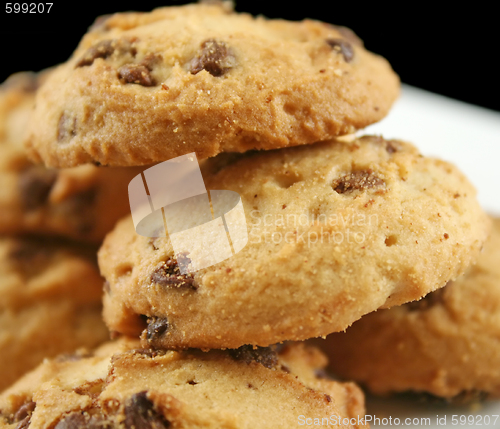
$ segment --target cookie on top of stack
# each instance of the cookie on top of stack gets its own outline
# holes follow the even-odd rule
[[[96,21],[68,61],[54,69],[38,91],[25,147],[32,158],[51,167],[66,168],[92,162],[98,171],[119,165],[130,169],[196,152],[207,189],[233,190],[241,196],[250,238],[244,249],[224,262],[186,274],[175,257],[168,235],[152,238],[137,235],[130,215],[122,219],[105,239],[98,253],[100,271],[105,279],[104,319],[113,336],[120,338],[87,355],[50,361],[0,395],[0,408],[5,424],[52,425],[59,428],[85,424],[95,427],[198,427],[200,420],[209,427],[249,427],[247,400],[258,410],[268,410],[268,402],[277,397],[299,409],[309,410],[305,417],[338,415],[346,418],[345,427],[364,427],[355,417],[364,415],[363,397],[354,385],[321,380],[312,372],[324,358],[318,350],[291,343],[277,353],[271,344],[308,339],[341,331],[366,314],[419,299],[461,276],[476,259],[489,231],[489,221],[476,200],[474,188],[457,168],[446,162],[424,157],[409,143],[377,137],[340,137],[384,118],[399,92],[399,80],[386,60],[365,50],[362,43],[350,30],[316,21],[289,22],[235,13],[224,2],[161,8],[148,13],[120,13]],[[263,413],[258,427],[274,427],[276,419],[290,419],[287,428],[297,424],[298,412],[282,406]],[[187,412],[203,403],[214,413]],[[167,379],[183,380],[170,386]]]

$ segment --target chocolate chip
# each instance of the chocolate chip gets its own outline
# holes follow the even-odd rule
[[[156,85],[150,73],[150,70],[146,66],[139,64],[127,64],[119,68],[118,73],[119,78],[125,83],[132,83],[147,87]]]
[[[169,325],[167,318],[152,317],[148,318],[148,322],[146,338],[149,343],[157,341],[162,335],[168,331]]]
[[[67,220],[72,223],[77,231],[81,234],[86,234],[92,231],[96,224],[95,213],[94,208],[98,192],[98,188],[90,188],[72,195],[64,201],[61,208],[67,216]]]
[[[104,40],[97,43],[88,49],[76,65],[77,68],[92,65],[96,58],[106,59],[116,52],[119,55],[123,55],[128,53],[135,57],[136,53],[136,49],[132,46],[131,42],[125,39],[115,39],[111,40]]]
[[[229,351],[229,353],[233,359],[243,361],[248,364],[252,362],[257,362],[261,364],[267,368],[273,368],[278,364],[278,358],[276,352],[270,347],[257,347],[255,348],[251,345],[244,345],[237,349],[233,349]]]
[[[236,60],[230,48],[223,42],[218,41],[214,39],[208,39],[201,44],[201,50],[197,56],[191,61],[190,68],[191,74],[196,74],[203,70],[205,70],[213,76],[217,77],[221,76],[236,65]]]
[[[15,414],[13,419],[17,422],[23,420],[27,417],[30,417],[35,409],[36,405],[37,404],[33,401],[29,401],[22,405]]]
[[[152,53],[148,53],[142,60],[140,63],[141,65],[145,66],[148,70],[152,71],[155,66],[162,62],[162,57],[163,56]]]
[[[147,391],[143,391],[133,395],[127,402],[124,409],[125,419],[124,424],[126,429],[165,429],[171,427],[170,422],[154,408],[154,404],[147,398]]]
[[[21,172],[18,183],[21,201],[25,209],[30,210],[36,209],[46,203],[52,187],[57,179],[57,171],[47,169],[41,166],[33,166]]]
[[[196,290],[197,286],[195,282],[193,274],[181,274],[179,266],[183,267],[187,267],[191,261],[186,255],[182,254],[178,256],[178,260],[171,258],[164,263],[164,265],[154,271],[151,276],[151,281],[162,286],[171,288],[188,289]]]
[[[376,175],[370,168],[366,170],[362,170],[351,172],[336,180],[332,184],[333,189],[340,194],[348,193],[357,190],[363,191],[370,188],[383,186],[386,183]]]
[[[361,46],[361,48],[364,44],[363,42],[350,28],[342,26],[333,25],[334,28],[341,34],[342,38],[348,41],[352,44],[354,45]]]
[[[76,136],[77,132],[77,122],[76,117],[73,117],[67,113],[63,113],[60,118],[58,124],[57,141],[61,143],[70,141],[74,137]]]
[[[410,311],[425,311],[437,305],[440,305],[444,303],[444,290],[446,287],[450,287],[451,283],[450,281],[446,286],[436,290],[428,294],[423,298],[418,301],[416,301],[405,304],[406,308]]]
[[[9,258],[12,262],[25,261],[29,263],[34,259],[43,254],[44,252],[41,241],[34,240],[28,239],[16,239],[13,243],[10,249],[9,254]]]
[[[288,373],[292,372],[291,371],[289,367],[285,365],[281,365],[280,368],[283,372]]]
[[[16,425],[15,429],[25,429],[29,428],[31,421],[31,417],[29,416],[27,416]]]
[[[351,44],[345,40],[341,39],[328,38],[326,41],[331,48],[336,51],[342,54],[346,62],[350,62],[354,56],[354,51]]]
[[[320,369],[315,369],[314,373],[316,378],[320,379],[329,380],[333,380],[333,378],[322,368],[318,368]]]
[[[386,141],[386,151],[390,154],[396,153],[402,149],[402,146],[400,142],[392,140],[388,140],[390,141]]]
[[[81,67],[88,66],[92,65],[95,59],[100,58],[104,59],[112,55],[115,49],[115,41],[111,40],[103,40],[88,49],[76,65],[76,67]]]
[[[71,413],[58,422],[54,428],[55,429],[104,429],[111,428],[112,426],[111,422],[105,420],[102,416],[98,415],[91,415],[86,412],[77,412],[79,411]]]
[[[16,269],[20,276],[27,280],[46,270],[47,265],[49,258],[54,254],[54,247],[48,246],[41,238],[40,240],[32,238],[19,238],[14,240],[10,247],[8,255],[10,263]]]

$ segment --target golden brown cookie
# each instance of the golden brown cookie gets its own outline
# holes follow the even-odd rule
[[[235,256],[191,274],[181,274],[169,237],[148,238],[136,234],[130,217],[125,218],[105,240],[99,252],[100,269],[109,284],[104,299],[104,319],[112,331],[137,337],[142,334],[143,344],[161,348],[235,348],[245,344],[264,346],[286,340],[301,340],[343,330],[366,313],[418,299],[461,275],[477,257],[489,230],[489,221],[477,202],[474,188],[456,167],[443,161],[424,157],[410,144],[369,136],[350,141],[333,141],[298,147],[233,156],[220,156],[203,163],[202,169],[207,190],[235,190],[242,198],[248,230],[248,244]],[[189,254],[183,259],[189,264]]]
[[[217,4],[192,4],[184,6],[159,8],[149,13],[119,13],[101,21],[86,34],[68,62],[58,67],[39,91],[27,146],[33,158],[53,167],[69,167],[91,162],[120,166],[151,164],[193,152],[202,159],[224,152],[243,152],[250,149],[269,149],[306,144],[353,132],[383,118],[398,95],[400,81],[386,60],[365,50],[358,38],[347,29],[312,20],[293,22],[234,13]]]
[[[372,391],[379,394],[407,391],[429,392],[434,395],[450,398],[466,393],[482,392],[491,396],[500,397],[500,219],[495,219],[493,231],[477,264],[459,279],[415,302],[367,315],[357,322],[344,333],[332,334],[324,341],[318,342],[330,357],[332,370],[344,377],[362,382]]]
[[[213,351],[206,353],[198,350],[157,352],[139,348],[138,342],[129,340],[106,344],[93,353],[73,355],[45,362],[0,395],[0,427],[13,427],[23,424],[31,429],[47,428],[64,429],[81,427],[127,429],[205,428],[209,429],[264,428],[275,428],[276,424],[288,428],[299,426],[300,418],[319,419],[340,422],[337,426],[343,428],[368,428],[362,421],[365,413],[363,393],[352,383],[341,383],[318,377],[315,372],[326,364],[324,356],[316,349],[299,344],[286,346],[278,353],[270,349],[243,348],[235,351]]]
[[[8,238],[2,237],[0,244],[0,390],[5,388],[23,374],[36,366],[46,357],[51,357],[64,352],[71,352],[80,347],[94,347],[108,339],[108,332],[102,320],[101,311],[102,279],[99,274],[92,249],[83,249],[64,243],[32,238]]]
[[[51,72],[47,71],[40,75],[32,73],[19,73],[10,77],[0,88],[0,234],[30,233],[59,235],[85,241],[100,242],[113,227],[117,220],[129,212],[127,189],[129,181],[141,170],[134,168],[100,168],[90,165],[60,170],[50,169],[34,164],[27,158],[22,143],[25,132],[30,120],[34,102],[36,88]]]

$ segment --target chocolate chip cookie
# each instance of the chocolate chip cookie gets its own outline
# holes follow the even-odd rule
[[[232,257],[209,267],[183,274],[169,237],[142,237],[135,232],[131,217],[124,218],[107,237],[98,254],[101,272],[108,282],[104,299],[104,318],[111,331],[142,338],[144,346],[160,348],[235,348],[245,344],[264,346],[286,340],[301,340],[343,330],[367,313],[418,299],[461,275],[477,257],[489,230],[489,220],[478,204],[474,188],[457,168],[444,161],[423,157],[411,144],[370,136],[350,141],[331,141],[298,147],[228,156],[222,155],[202,163],[203,176],[208,190],[230,190],[239,193],[245,210],[248,239],[246,246]],[[189,254],[185,254],[181,265],[189,264]],[[207,245],[200,239],[199,247]]]
[[[500,397],[500,273],[500,218],[494,220],[493,231],[476,265],[470,268],[464,276],[441,289],[431,293],[421,300],[367,315],[357,322],[344,333],[333,334],[319,343],[330,357],[332,369],[342,376],[362,382],[372,391],[379,394],[407,391],[427,392],[437,396],[451,398],[466,393],[481,392],[494,397]]]
[[[36,88],[49,76],[50,70],[41,74],[27,73],[17,73],[0,86],[0,234],[31,233],[59,235],[85,241],[101,242],[107,232],[111,230],[118,219],[129,212],[127,188],[129,181],[141,170],[133,168],[101,168],[91,165],[62,170],[48,169],[42,166],[33,164],[26,156],[22,143],[33,110]]]
[[[64,356],[44,363],[0,395],[0,425],[18,427],[67,429],[84,427],[93,428],[154,429],[179,428],[275,428],[278,421],[281,427],[297,427],[301,419],[325,419],[342,428],[368,428],[362,421],[365,413],[363,394],[354,383],[340,383],[321,377],[321,369],[326,362],[324,356],[316,349],[299,344],[285,346],[279,352],[266,348],[259,349],[245,348],[234,351],[212,351],[205,353],[200,350],[155,352],[140,347],[137,341],[121,341],[106,344],[94,352]]]
[[[386,60],[365,50],[361,41],[348,29],[312,20],[297,22],[274,20],[233,12],[218,4],[193,4],[184,6],[159,8],[149,13],[118,13],[100,21],[86,34],[70,59],[55,70],[40,89],[27,145],[32,157],[52,167],[69,167],[91,162],[121,166],[150,164],[193,152],[202,159],[224,152],[242,152],[252,149],[269,149],[305,144],[352,132],[384,118],[399,92],[399,80]]]
[[[103,281],[99,274],[92,249],[83,249],[66,243],[23,237],[11,238],[1,237],[0,245],[0,389],[4,389],[24,373],[32,369],[44,359],[65,352],[71,352],[80,347],[93,347],[107,340],[109,336],[101,315],[102,309],[101,298]]]

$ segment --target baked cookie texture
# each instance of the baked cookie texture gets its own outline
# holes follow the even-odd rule
[[[301,416],[341,420],[340,428],[364,428],[369,426],[357,423],[358,416],[364,417],[364,398],[360,389],[353,383],[340,383],[317,376],[317,370],[327,364],[324,356],[316,349],[299,344],[285,346],[278,353],[266,348],[255,350],[249,347],[233,351],[212,351],[205,353],[199,350],[154,352],[140,348],[138,341],[123,340],[105,344],[94,352],[77,354],[46,361],[0,395],[1,427],[28,427],[32,429],[52,427],[57,429],[83,427],[98,428],[215,428],[275,428],[278,421],[281,427],[296,427]]]
[[[128,200],[127,187],[130,180],[141,171],[136,168],[101,168],[91,165],[87,165],[69,169],[56,170],[33,164],[28,158],[22,144],[33,110],[36,90],[51,72],[47,71],[39,74],[25,72],[13,75],[0,86],[0,234],[32,233],[65,236],[73,239],[98,243],[102,241],[106,233],[112,229],[117,220],[130,211]]]
[[[450,398],[467,393],[480,392],[493,397],[500,397],[500,260],[500,219],[496,218],[493,223],[493,230],[476,265],[470,268],[465,275],[443,288],[428,295],[422,300],[367,315],[357,322],[344,333],[332,334],[324,341],[318,342],[329,356],[331,369],[340,375],[363,383],[373,392],[379,394],[407,391],[427,392],[437,396]]]
[[[95,347],[109,338],[108,331],[102,320],[102,307],[101,300],[103,280],[98,271],[93,250],[50,240],[22,237],[1,237],[0,245],[0,390],[4,389],[24,373],[41,363],[44,358],[53,356],[66,352],[71,352],[80,347]]]
[[[37,95],[36,107],[26,146],[34,159],[52,167],[69,167],[96,161],[103,165],[130,166],[150,164],[193,152],[202,160],[222,152],[242,152],[252,149],[269,149],[305,144],[352,132],[384,118],[399,92],[399,80],[386,60],[365,50],[360,40],[349,29],[311,20],[296,22],[268,19],[230,11],[218,4],[193,4],[185,6],[160,8],[148,13],[118,13],[100,21],[85,35],[71,58],[52,73]]]
[[[334,141],[278,150],[216,157],[201,164],[207,190],[235,190],[241,197],[246,215],[249,239],[245,248],[229,259],[191,274],[181,274],[168,237],[147,238],[135,233],[131,217],[124,218],[106,238],[98,254],[100,269],[107,282],[104,300],[104,318],[111,331],[137,337],[142,334],[143,345],[158,348],[236,348],[244,344],[265,346],[286,340],[302,340],[344,330],[360,317],[377,309],[399,305],[417,299],[455,279],[476,259],[489,231],[489,219],[479,206],[474,188],[456,167],[443,161],[424,157],[411,144],[369,136],[350,141]]]

